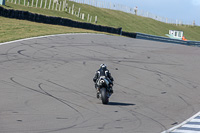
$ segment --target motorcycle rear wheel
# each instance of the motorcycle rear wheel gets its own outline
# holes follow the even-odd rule
[[[101,95],[102,103],[104,104],[108,104],[109,100],[109,97],[108,99],[106,88],[102,88],[101,91]]]

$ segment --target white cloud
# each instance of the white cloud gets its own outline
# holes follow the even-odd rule
[[[196,6],[200,6],[200,0],[192,0],[192,4]]]

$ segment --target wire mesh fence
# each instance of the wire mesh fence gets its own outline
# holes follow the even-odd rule
[[[195,22],[196,21],[187,22],[180,20],[176,19],[172,19],[165,17],[160,16],[150,13],[150,12],[138,9],[136,7],[132,7],[132,8],[125,5],[112,3],[113,2],[108,2],[100,0],[69,0],[70,1],[78,3],[85,4],[101,8],[104,8],[109,9],[122,11],[128,13],[134,14],[140,16],[149,18],[162,22],[170,24],[179,25],[185,25],[192,26],[196,25]],[[85,19],[86,18],[88,22],[90,21],[91,23],[92,19],[91,16],[87,17],[86,16],[88,15],[84,14],[81,14],[80,11],[76,11],[74,10],[73,6],[70,7],[67,2],[68,0],[5,0],[8,2],[15,3],[13,4],[18,4],[26,6],[34,7],[39,8],[49,9],[59,11],[66,11],[83,19]],[[97,22],[97,16],[94,16],[95,20],[93,21]],[[77,12],[77,14],[75,13]]]
[[[104,0],[105,1],[99,0],[70,0],[68,1],[73,1],[73,2],[85,4],[101,8],[104,8],[109,9],[122,11],[124,12],[133,14],[144,17],[151,18],[158,21],[170,24],[179,25],[187,25],[191,26],[192,24],[192,26],[196,25],[195,22],[195,21],[188,22],[176,19],[172,19],[165,17],[159,16],[151,13],[147,11],[137,9],[135,5],[135,7],[129,7],[125,5],[113,3],[111,2],[107,2]]]

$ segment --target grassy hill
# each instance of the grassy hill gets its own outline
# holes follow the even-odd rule
[[[75,6],[75,10],[78,11],[78,8],[81,8],[81,13],[84,13],[87,18],[87,14],[89,14],[93,16],[93,21],[91,22],[94,22],[94,16],[98,16],[98,22],[97,24],[115,27],[122,27],[123,31],[134,32],[139,32],[144,33],[161,36],[165,36],[165,34],[167,34],[169,30],[180,30],[184,31],[184,35],[185,35],[187,39],[200,41],[199,34],[200,36],[200,27],[198,26],[187,26],[183,25],[181,26],[177,26],[172,24],[168,24],[154,20],[150,18],[147,18],[119,11],[100,8],[95,7],[87,5],[72,2],[68,2],[68,3],[71,8],[72,4],[76,5]],[[6,6],[3,7],[9,8],[30,11],[30,12],[42,14],[50,16],[55,16],[73,19],[73,20],[82,21],[86,22],[86,18],[85,20],[83,20],[79,18],[74,15],[70,14],[67,12],[58,11],[32,7],[27,7],[20,5],[13,4],[9,2],[6,2]]]
[[[49,35],[53,34],[70,33],[94,33],[94,31],[87,30],[75,28],[63,26],[38,23],[22,20],[13,19],[2,17],[0,17],[0,23],[1,21],[0,28],[0,43],[10,41],[26,38],[38,36]]]

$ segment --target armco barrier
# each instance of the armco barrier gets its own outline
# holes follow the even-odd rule
[[[151,40],[156,41],[164,42],[171,43],[182,44],[187,45],[200,46],[200,42],[198,41],[186,41],[174,39],[169,38],[165,37],[158,36],[145,34],[141,33],[136,33],[136,38],[139,39]]]
[[[129,37],[136,38],[137,34],[138,33],[134,33],[126,32],[122,31],[121,34],[121,35]]]

